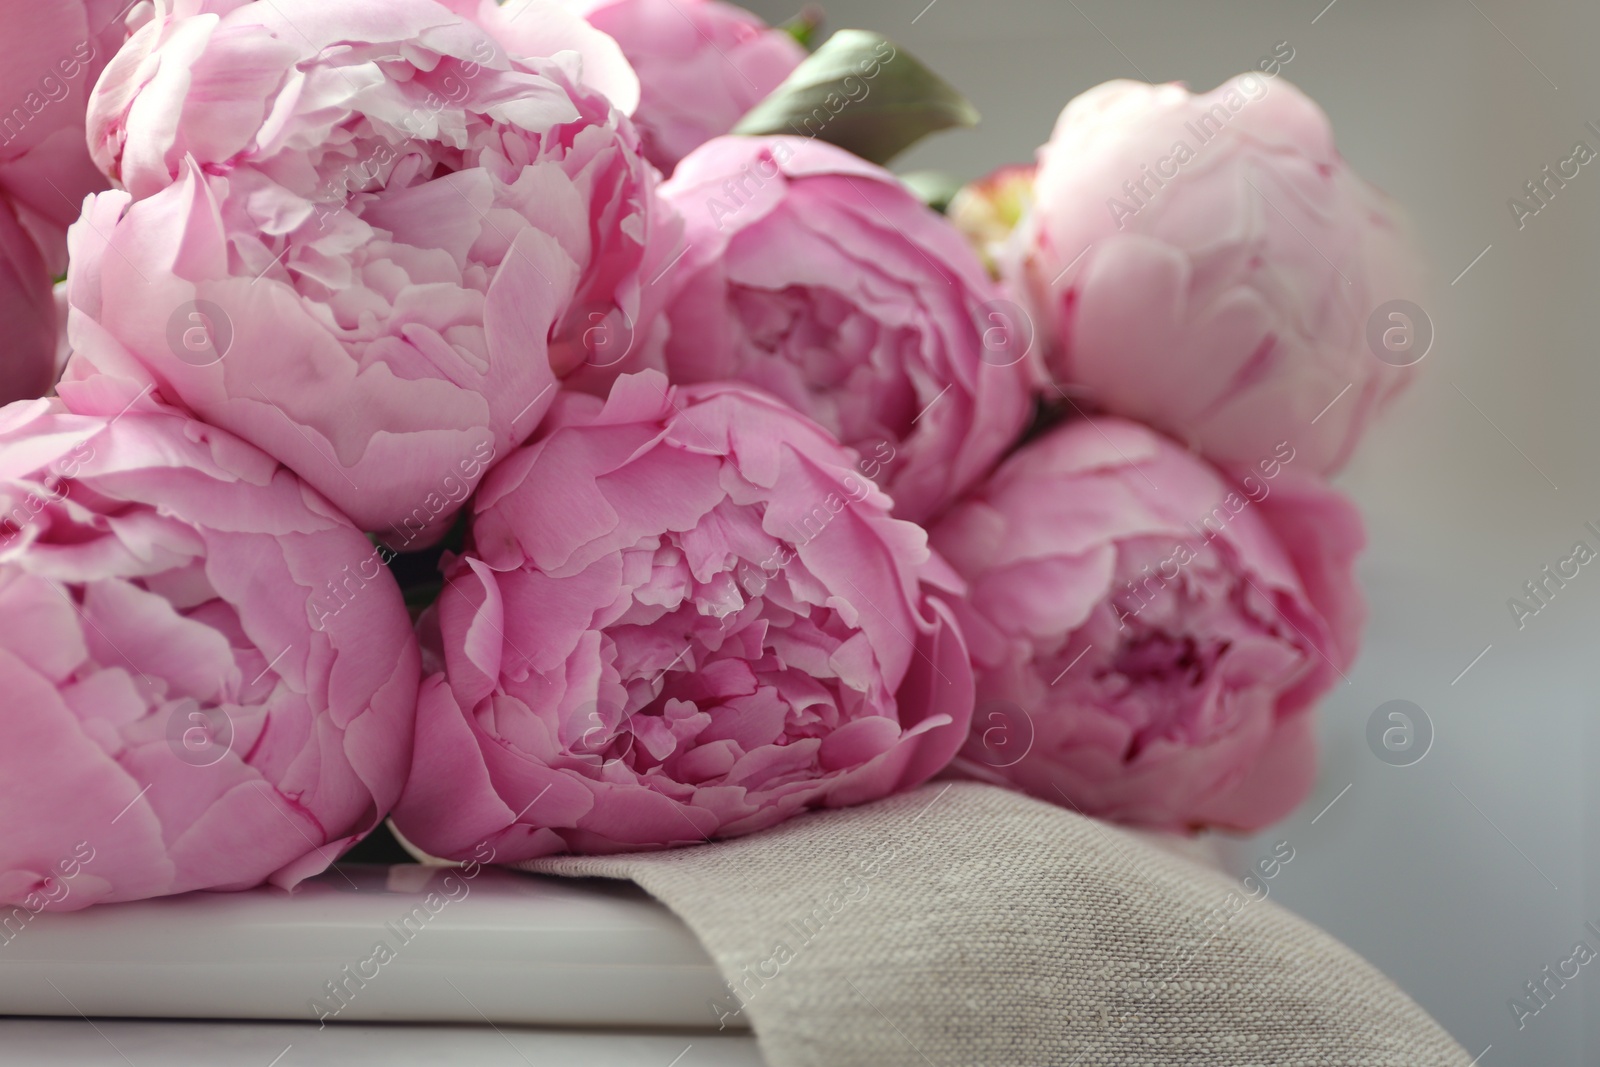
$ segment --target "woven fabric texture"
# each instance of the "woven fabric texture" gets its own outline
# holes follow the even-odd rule
[[[525,867],[543,873],[632,879],[679,914],[702,940],[728,980],[727,996],[706,1006],[709,1025],[749,1022],[771,1067],[1116,1067],[1186,1065],[1210,1067],[1468,1067],[1468,1056],[1423,1010],[1371,966],[1328,935],[1269,901],[1252,899],[1236,880],[1148,842],[1059,808],[983,784],[939,783],[868,806],[803,816],[761,835],[667,852],[539,860]]]

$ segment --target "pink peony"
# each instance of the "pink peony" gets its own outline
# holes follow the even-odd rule
[[[160,398],[236,433],[280,459],[367,528],[403,545],[425,542],[443,529],[488,464],[531,435],[554,395],[554,377],[582,364],[596,333],[648,333],[654,314],[648,287],[677,238],[654,198],[655,172],[639,157],[633,128],[605,97],[578,80],[579,53],[564,50],[553,59],[513,56],[485,30],[430,0],[173,1],[174,11],[145,25],[113,62],[94,93],[89,137],[101,164],[128,189],[94,197],[74,237],[70,327],[75,351],[61,393],[75,410],[87,410],[77,382],[100,374],[155,386]]]
[[[56,375],[57,309],[52,290],[51,276],[41,249],[24,228],[16,212],[0,194],[0,322],[5,323],[6,339],[0,351],[0,403],[43,396],[50,390]]]
[[[0,320],[7,328],[5,351],[0,356],[0,403],[43,396],[55,381],[56,322],[50,295],[51,281],[66,270],[66,232],[87,194],[106,187],[84,145],[84,114],[93,82],[127,34],[123,20],[128,5],[122,0],[0,0],[0,106],[0,252]]]
[[[604,94],[618,110],[632,118],[640,103],[640,79],[615,38],[597,29],[571,10],[572,0],[441,0],[445,7],[471,19],[488,32],[511,56],[520,58],[557,56],[562,51],[575,52],[579,63],[575,72],[586,85]]]
[[[854,469],[854,455],[778,401],[738,385],[669,388],[661,374],[647,372],[618,378],[608,400],[565,393],[538,440],[510,457],[489,476],[475,505],[471,550],[446,566],[446,588],[423,639],[445,671],[424,682],[412,775],[394,817],[400,833],[429,853],[457,859],[485,840],[508,862],[565,851],[600,853],[664,847],[756,832],[805,809],[856,804],[916,785],[946,766],[965,738],[972,707],[972,676],[963,641],[942,598],[954,581],[917,526],[888,517],[889,500]]]
[[[931,531],[932,544],[971,582],[970,600],[957,609],[979,673],[973,734],[958,765],[962,771],[1109,819],[1167,829],[1215,826],[1252,831],[1284,815],[1302,800],[1313,784],[1315,756],[1310,707],[1351,665],[1364,612],[1351,566],[1364,538],[1358,514],[1341,496],[1298,471],[1300,456],[1286,441],[1236,484],[1142,425],[1110,418],[1070,423],[1017,452],[982,488]]]
[[[806,52],[787,32],[767,26],[759,17],[737,6],[717,0],[573,0],[589,22],[615,39],[637,72],[640,83],[640,105],[635,115],[647,158],[668,175],[694,149],[712,138],[728,133],[745,113],[766,97],[804,60]]]
[[[398,794],[409,758],[420,661],[401,595],[367,540],[322,498],[267,456],[226,433],[173,414],[137,409],[111,419],[64,414],[49,400],[0,408],[0,644],[0,924],[5,935],[33,913],[203,889],[242,889],[267,881],[286,886],[322,870],[381,819]]]
[[[1371,418],[1403,388],[1414,372],[1394,364],[1422,358],[1424,347],[1398,359],[1369,340],[1369,320],[1389,320],[1390,302],[1420,300],[1418,262],[1393,205],[1354,173],[1337,153],[1326,114],[1287,82],[1249,73],[1197,97],[1180,86],[1111,81],[1077,97],[1062,113],[1050,142],[1040,150],[1033,214],[1019,235],[1011,275],[1038,308],[1049,368],[1063,389],[1108,412],[1136,418],[1186,442],[1223,466],[1248,470],[1284,439],[1292,443],[1304,470],[1330,474],[1347,460]],[[1412,305],[1400,328],[1432,334]]]
[[[701,382],[737,378],[767,389],[815,420],[880,468],[873,475],[893,498],[897,517],[925,522],[983,477],[1020,435],[1031,412],[1023,359],[1030,344],[1014,307],[1004,301],[960,231],[916,200],[890,173],[831,145],[792,137],[716,139],[687,157],[662,191],[685,218],[689,248],[677,265],[665,362],[674,381]]]

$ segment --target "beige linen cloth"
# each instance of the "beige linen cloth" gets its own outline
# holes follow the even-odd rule
[[[707,1005],[707,1024],[749,1023],[771,1067],[1121,1067],[1125,1065],[1467,1067],[1466,1053],[1404,993],[1336,940],[1267,900],[1249,900],[1238,882],[1170,851],[1060,808],[982,784],[936,783],[868,806],[802,816],[761,835],[666,852],[538,860],[525,868],[546,873],[631,879],[675,911],[701,939],[729,982],[728,996]]]

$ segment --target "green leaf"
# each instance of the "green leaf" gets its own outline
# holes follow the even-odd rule
[[[898,175],[901,182],[926,205],[942,214],[946,213],[951,201],[964,185],[961,179],[946,172],[934,170],[919,170]]]
[[[798,13],[778,28],[788,34],[805,49],[810,50],[824,19],[823,9],[815,4],[808,4]]]
[[[783,83],[742,118],[732,132],[743,135],[787,134],[823,140],[882,165],[926,135],[949,128],[975,126],[980,116],[972,104],[911,54],[878,34],[846,28],[837,32],[796,68]]]

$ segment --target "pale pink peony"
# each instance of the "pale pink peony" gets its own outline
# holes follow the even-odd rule
[[[603,93],[621,113],[634,117],[640,98],[640,79],[616,39],[592,26],[573,10],[572,0],[440,0],[446,7],[475,21],[514,57],[549,57],[564,51],[576,53],[579,62],[575,71],[585,84]]]
[[[242,889],[267,881],[286,886],[321,870],[379,821],[398,795],[409,759],[420,660],[400,592],[366,538],[314,491],[263,453],[220,430],[140,405],[113,419],[65,414],[50,400],[0,408],[0,739],[0,935],[11,935],[27,914],[204,889]]]
[[[662,192],[684,217],[689,249],[675,267],[666,364],[674,381],[693,382],[738,378],[779,396],[881,467],[873,475],[894,500],[896,516],[923,523],[984,476],[1021,435],[1032,409],[1025,372],[1029,335],[959,231],[916,199],[892,174],[831,145],[793,137],[731,138],[713,140],[687,157]]]
[[[655,315],[648,283],[676,248],[676,229],[657,206],[654,170],[639,156],[633,128],[603,95],[579,80],[580,53],[564,50],[551,59],[516,56],[483,29],[431,0],[172,1],[173,11],[145,25],[116,57],[95,91],[89,133],[98,161],[128,189],[96,196],[74,234],[70,326],[75,353],[61,390],[70,407],[86,410],[76,383],[99,374],[154,386],[160,398],[236,433],[279,458],[366,528],[414,548],[441,532],[490,462],[530,436],[554,395],[555,377],[583,364],[595,333],[648,334]]]
[[[1285,80],[1247,73],[1197,97],[1179,85],[1110,81],[1074,99],[1061,114],[1050,142],[1040,150],[1032,216],[1020,231],[1009,273],[1035,306],[1050,371],[1066,394],[1100,410],[1139,419],[1191,445],[1225,467],[1249,469],[1283,439],[1293,443],[1303,469],[1330,474],[1348,459],[1369,422],[1414,375],[1386,350],[1381,360],[1367,333],[1374,314],[1389,327],[1385,304],[1421,300],[1418,259],[1394,206],[1350,169],[1336,150],[1327,116]],[[1413,331],[1432,331],[1411,312],[1402,312]]]
[[[43,396],[55,381],[56,322],[50,295],[51,281],[66,270],[66,232],[88,193],[106,188],[106,179],[96,170],[84,143],[84,115],[93,82],[127,34],[124,18],[129,5],[123,0],[0,0],[0,159],[0,321],[6,325],[6,343],[0,355],[0,403]]]
[[[1302,459],[1286,441],[1235,483],[1168,440],[1133,422],[1104,418],[1071,423],[1024,447],[929,533],[933,544],[970,583],[970,598],[957,609],[979,674],[973,735],[956,765],[964,772],[1108,819],[1166,829],[1213,826],[1252,831],[1280,818],[1304,798],[1314,782],[1315,756],[1311,706],[1351,665],[1365,612],[1351,566],[1365,539],[1357,511],[1334,491],[1298,470]]]
[[[508,862],[565,851],[600,853],[656,848],[752,833],[809,808],[852,805],[916,785],[944,767],[964,741],[972,709],[972,667],[944,599],[954,580],[915,525],[890,518],[888,499],[854,468],[856,457],[782,403],[739,385],[670,388],[656,371],[619,377],[607,400],[566,392],[538,438],[491,472],[476,503],[468,553],[447,563],[445,593],[424,626],[424,644],[445,671],[424,682],[413,769],[393,819],[406,839],[437,857],[461,857],[486,840]]]
[[[769,26],[755,14],[722,0],[569,0],[589,22],[615,39],[637,72],[640,84],[640,103],[635,115],[647,158],[669,176],[682,157],[710,139],[728,133],[745,113],[766,97],[803,61],[807,53],[789,33]]]

